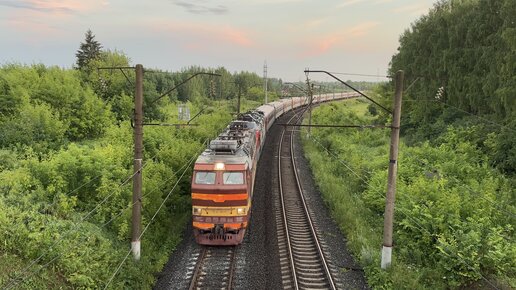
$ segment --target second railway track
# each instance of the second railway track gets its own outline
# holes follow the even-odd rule
[[[293,146],[294,130],[288,129],[283,129],[280,140],[278,155],[279,207],[277,213],[278,240],[281,259],[283,287],[294,289],[336,289],[335,283],[326,260],[309,213],[299,180],[296,168]],[[293,122],[294,117],[289,121]]]

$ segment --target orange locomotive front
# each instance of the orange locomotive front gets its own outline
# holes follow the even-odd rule
[[[251,182],[249,179],[250,174],[246,164],[204,163],[196,163],[194,169],[194,174],[192,180],[192,191],[193,223],[194,233],[196,240],[199,244],[214,245],[236,245],[241,243],[248,223],[251,203],[250,194],[251,190],[250,186]]]

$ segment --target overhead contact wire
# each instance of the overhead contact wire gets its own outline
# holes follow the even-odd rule
[[[468,263],[459,255],[455,253],[447,253],[445,250],[444,253],[448,255],[452,254],[468,267],[475,272],[494,289],[499,290],[499,288],[495,286],[495,285],[479,272],[475,271],[475,268]],[[411,216],[404,212],[402,208],[398,208],[398,211],[402,213],[408,218],[415,223],[422,233],[425,232],[429,237],[433,237],[435,235],[431,233],[424,227],[413,218]],[[340,161],[340,158],[326,148],[319,142],[314,138],[316,137],[310,137],[310,139],[314,140],[329,153],[338,161]],[[350,167],[347,166],[345,167],[349,169],[363,181],[367,184],[368,184],[366,180],[358,175],[357,173],[353,171]],[[381,190],[376,189],[375,192],[379,193],[382,197],[384,196],[382,192],[379,191]]]
[[[108,198],[112,196],[115,192],[114,191],[107,196],[90,211],[86,214],[80,218],[78,222],[74,223],[73,227],[67,231],[59,238],[53,242],[49,249],[51,249],[59,243],[65,237],[72,232],[77,229],[81,222],[85,221],[91,214],[97,210],[99,206],[106,202]],[[44,253],[37,257],[36,259],[32,260],[28,266],[22,270],[20,276],[23,275],[47,254],[45,251]],[[132,177],[146,166],[149,163],[147,162],[140,167],[138,171],[135,172],[129,177],[121,183],[118,187],[124,186]],[[17,285],[20,282],[15,282],[13,286],[13,282],[11,282],[5,287],[8,289]],[[19,278],[15,277],[10,279],[10,281],[15,281]]]
[[[188,168],[186,168],[178,179],[174,186],[173,187],[169,192],[163,201],[158,208],[149,222],[143,230],[139,237],[139,241],[140,240],[154,220],[157,215],[163,207],[165,203],[171,195],[172,193],[176,188],[179,183],[182,179],[186,172],[187,172]],[[113,274],[106,284],[104,288],[105,290],[110,285],[112,281],[123,265],[127,259],[131,251],[132,250],[129,250],[127,255],[126,255]],[[193,158],[189,161],[188,165],[192,164]]]

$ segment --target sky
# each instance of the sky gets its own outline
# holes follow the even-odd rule
[[[105,49],[123,51],[131,60],[132,64],[140,63],[147,68],[177,71],[193,65],[214,68],[222,66],[231,72],[248,71],[263,75],[263,68],[266,61],[268,76],[294,82],[305,80],[305,69],[357,74],[386,75],[391,56],[396,53],[399,37],[417,19],[428,12],[436,0],[196,0],[0,0],[0,64],[12,63],[56,65],[67,68],[72,67],[76,61],[75,54],[84,38],[85,33],[89,28]],[[376,81],[384,78],[341,75],[343,79]],[[325,81],[331,80],[325,75],[310,74],[311,79]]]

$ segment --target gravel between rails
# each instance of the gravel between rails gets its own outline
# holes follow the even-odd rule
[[[255,184],[250,225],[242,244],[238,246],[234,280],[234,289],[282,289],[282,283],[276,233],[276,223],[274,206],[274,194],[278,194],[277,169],[275,158],[281,130],[280,126],[274,125],[268,133],[266,144],[263,149],[257,172]],[[298,171],[302,179],[302,186],[311,210],[312,218],[321,232],[326,256],[334,267],[341,270],[336,272],[339,289],[369,289],[365,280],[363,272],[346,249],[346,240],[333,220],[314,182],[308,161],[304,158],[302,147],[297,133],[296,151]],[[190,221],[184,232],[184,239],[178,246],[176,251],[172,253],[162,272],[157,275],[157,281],[153,289],[188,289],[192,273],[200,251],[200,246],[195,243]],[[290,114],[286,114],[277,121],[283,123]]]
[[[312,220],[316,226],[317,232],[327,260],[331,266],[332,270],[338,269],[338,271],[332,271],[339,289],[369,289],[363,271],[348,250],[346,244],[346,239],[331,216],[330,211],[324,202],[322,196],[315,183],[311,169],[308,160],[304,157],[304,153],[300,139],[300,134],[296,134],[295,138],[297,139],[294,146],[297,164],[298,175],[303,177],[300,182],[307,202]]]

